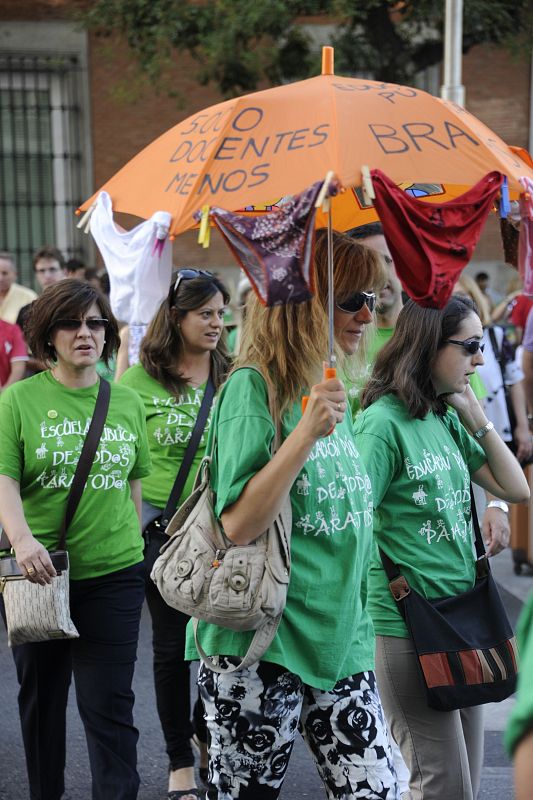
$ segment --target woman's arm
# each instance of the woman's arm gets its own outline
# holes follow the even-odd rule
[[[142,484],[141,479],[131,479],[129,481],[132,500],[133,500],[139,521],[140,528],[142,528]]]
[[[271,460],[249,480],[239,499],[223,511],[221,519],[226,535],[236,544],[249,544],[264,532],[276,517],[296,478],[318,439],[327,435],[333,426],[342,421],[346,407],[346,397],[343,384],[337,379],[330,379],[314,386],[311,390],[307,407],[301,419]]]
[[[115,381],[118,382],[123,373],[129,368],[129,356],[128,352],[129,346],[129,328],[126,324],[119,332],[121,342],[117,353],[115,373]]]
[[[0,521],[15,552],[18,565],[29,580],[43,585],[51,582],[56,573],[47,550],[35,539],[25,519],[18,481],[4,475],[0,475]],[[33,570],[32,574],[28,574],[28,570]]]
[[[508,502],[519,503],[527,502],[529,498],[529,486],[519,463],[494,429],[477,441],[485,452],[488,461],[472,475],[472,480],[490,493]],[[487,425],[488,421],[484,411],[468,385],[464,392],[450,395],[446,398],[447,402],[455,408],[463,425],[472,434]]]
[[[533,796],[533,730],[531,730],[520,742],[516,749],[514,757],[514,765],[516,800],[532,800]]]
[[[516,446],[516,456],[519,462],[523,462],[531,456],[532,448],[532,441],[527,414],[527,404],[523,381],[519,381],[510,387],[510,393],[511,401],[516,421],[516,425],[513,433]]]

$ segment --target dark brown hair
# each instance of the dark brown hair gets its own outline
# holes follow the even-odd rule
[[[176,297],[174,287],[179,271],[173,275],[167,298],[162,302],[143,339],[140,350],[140,361],[146,372],[172,394],[178,396],[183,393],[190,379],[179,372],[180,363],[184,353],[184,343],[178,324],[188,312],[198,309],[220,291],[225,304],[229,303],[230,295],[222,281],[214,275],[199,273],[198,277],[181,279]],[[217,389],[225,379],[230,364],[224,335],[218,341],[216,349],[211,352],[211,372],[214,384]]]
[[[404,306],[398,318],[394,334],[379,353],[370,378],[361,395],[361,405],[364,410],[385,394],[394,394],[405,404],[411,417],[423,419],[429,411],[442,415],[446,410],[446,402],[436,395],[431,378],[431,370],[439,349],[444,346],[446,340],[454,336],[463,320],[477,311],[474,302],[468,297],[456,295],[451,298],[443,309],[424,308],[409,300]]]
[[[96,302],[103,317],[110,321],[106,330],[104,347],[101,358],[109,367],[109,361],[118,349],[120,342],[117,322],[106,297],[89,284],[75,279],[67,278],[47,288],[38,298],[31,303],[25,326],[25,333],[28,346],[36,359],[48,363],[55,360],[55,350],[50,341],[55,322],[61,319],[79,319]]]
[[[56,260],[59,264],[61,269],[65,270],[65,260],[63,255],[59,249],[53,245],[44,245],[35,252],[33,256],[33,268],[36,269],[37,262],[42,259]]]

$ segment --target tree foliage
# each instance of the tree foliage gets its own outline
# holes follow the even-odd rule
[[[316,38],[310,31],[324,32],[320,44],[334,44],[336,49],[336,71],[340,74],[364,73],[378,80],[410,84],[418,72],[442,60],[444,1],[439,0],[95,0],[83,15],[82,22],[102,37],[117,32],[124,36],[143,73],[156,87],[176,52],[189,52],[198,63],[198,82],[214,83],[225,96],[251,91],[266,83],[272,85],[316,74],[320,69]],[[463,49],[465,53],[474,45],[488,42],[530,52],[533,36],[533,8],[529,0],[465,0]]]

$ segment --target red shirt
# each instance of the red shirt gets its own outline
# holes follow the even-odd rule
[[[0,320],[0,387],[4,385],[11,373],[11,363],[15,361],[26,361],[28,357],[26,346],[20,328],[16,325]]]
[[[509,318],[513,325],[524,329],[525,327],[528,315],[533,305],[533,298],[524,294],[519,294],[512,302],[512,310]]]

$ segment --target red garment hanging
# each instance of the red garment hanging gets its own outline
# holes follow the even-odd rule
[[[411,196],[398,187],[382,172],[376,169],[371,171],[372,181],[376,196],[374,204],[382,224],[385,236],[395,264],[396,271],[407,294],[421,306],[443,308],[449,299],[459,275],[468,262],[479,239],[481,231],[503,181],[503,176],[498,172],[491,172],[461,196],[443,203],[428,203]]]

